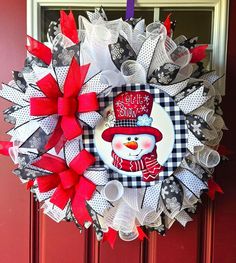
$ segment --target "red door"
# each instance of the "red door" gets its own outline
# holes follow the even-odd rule
[[[236,166],[234,156],[232,156],[230,161],[217,168],[216,175],[216,181],[224,188],[225,195],[217,196],[214,203],[209,202],[207,198],[203,198],[204,205],[199,205],[198,212],[193,221],[185,229],[178,224],[174,225],[164,238],[154,233],[149,234],[149,241],[136,241],[129,243],[118,241],[113,251],[108,244],[98,243],[95,239],[92,229],[82,234],[75,228],[74,224],[64,223],[57,224],[39,212],[39,206],[34,202],[25,188],[11,172],[13,166],[8,158],[0,157],[0,242],[0,263],[68,263],[93,262],[97,263],[134,262],[143,262],[154,263],[158,262],[177,263],[236,263],[236,244],[235,240],[236,230],[236,208],[234,200],[234,190],[236,182],[235,172]],[[7,82],[10,78],[11,69],[21,69],[25,55],[24,47],[26,36],[26,0],[11,0],[5,1],[1,0],[0,31],[1,40],[0,45],[1,62],[0,80]],[[236,2],[231,0],[230,6],[227,75],[227,94],[224,99],[223,106],[227,126],[231,130],[225,133],[224,144],[232,149],[236,149],[236,143],[233,136],[236,131],[233,105],[236,95],[235,87],[236,79],[236,42],[234,29],[236,24]],[[4,134],[11,126],[4,123],[1,114],[1,141],[8,138]],[[9,103],[1,101],[1,110],[7,107]]]

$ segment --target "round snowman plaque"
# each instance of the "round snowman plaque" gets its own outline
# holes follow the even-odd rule
[[[103,113],[103,118],[96,127],[95,132],[95,144],[99,155],[104,162],[114,173],[111,174],[111,179],[119,180],[124,186],[131,187],[144,187],[153,185],[171,175],[179,165],[186,152],[187,132],[184,116],[176,104],[171,97],[162,91],[155,88],[154,94],[151,94],[154,87],[146,85],[149,88],[150,92],[139,90],[133,90],[121,92],[114,98],[113,103],[106,107]]]

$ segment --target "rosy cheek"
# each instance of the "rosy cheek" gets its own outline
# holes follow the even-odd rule
[[[142,142],[141,145],[143,149],[149,149],[152,145],[152,141],[148,140],[146,140]]]
[[[120,141],[116,141],[118,142],[115,142],[113,146],[115,150],[119,150],[122,149],[123,145]]]

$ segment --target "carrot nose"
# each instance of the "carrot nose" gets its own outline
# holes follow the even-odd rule
[[[136,150],[138,147],[138,143],[134,141],[129,141],[131,142],[124,143],[125,146],[133,150]]]

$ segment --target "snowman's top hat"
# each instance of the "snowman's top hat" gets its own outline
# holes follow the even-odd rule
[[[114,126],[107,129],[102,133],[102,138],[106,141],[111,142],[115,134],[125,134],[129,135],[148,134],[155,136],[157,142],[162,139],[162,133],[157,129],[151,126],[151,124],[153,119],[150,117],[152,109],[153,103],[153,99],[152,95],[145,91],[136,91],[138,92],[126,91],[128,92],[121,93],[115,98],[113,106],[116,119]]]

